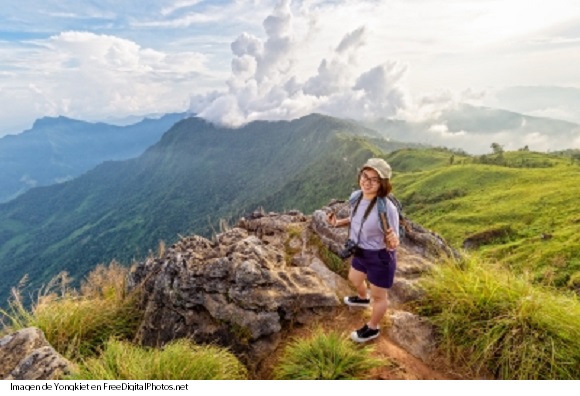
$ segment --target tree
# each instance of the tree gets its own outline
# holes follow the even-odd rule
[[[494,154],[502,154],[504,150],[503,149],[503,145],[502,147],[499,143],[493,142],[490,147],[493,151]]]

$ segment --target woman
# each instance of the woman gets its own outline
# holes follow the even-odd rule
[[[372,312],[370,320],[362,327],[351,334],[351,338],[357,342],[365,342],[380,336],[379,324],[387,309],[387,289],[392,286],[396,267],[396,255],[395,250],[399,244],[399,219],[396,207],[386,196],[391,192],[392,188],[390,181],[392,174],[391,168],[387,162],[379,158],[371,158],[363,166],[358,175],[360,190],[354,192],[349,201],[351,205],[351,216],[343,219],[337,219],[333,212],[327,216],[327,221],[334,227],[350,226],[348,238],[356,244],[348,278],[357,290],[357,295],[344,298],[345,304],[352,306],[372,306]],[[381,225],[381,217],[386,217],[389,226]],[[381,216],[379,207],[386,208],[386,216]],[[365,279],[370,283],[370,295],[368,294]]]

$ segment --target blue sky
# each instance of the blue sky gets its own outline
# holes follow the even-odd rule
[[[234,126],[256,119],[291,119],[312,111],[356,117],[394,117],[410,119],[425,118],[460,101],[493,106],[579,122],[580,95],[580,3],[576,0],[530,1],[510,0],[335,0],[269,1],[141,0],[119,1],[57,0],[2,2],[0,27],[0,136],[29,128],[37,117],[62,115],[92,121],[108,121],[136,115],[192,110],[211,120]],[[515,92],[512,87],[534,87],[534,98],[521,98],[504,92]],[[564,95],[552,87],[567,87]]]

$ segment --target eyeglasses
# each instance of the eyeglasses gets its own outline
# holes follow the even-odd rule
[[[363,172],[360,177],[361,182],[368,182],[374,185],[376,185],[380,183],[380,179],[376,177],[369,177]]]

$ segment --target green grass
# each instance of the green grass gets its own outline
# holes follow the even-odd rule
[[[490,375],[502,379],[576,379],[580,377],[580,303],[577,296],[532,284],[529,279],[515,275],[497,265],[471,258],[461,263],[449,263],[436,268],[430,276],[420,282],[426,293],[419,309],[421,313],[430,317],[441,337],[440,347],[453,366],[466,367],[475,375]]]
[[[29,308],[25,306],[16,290],[8,310],[0,311],[6,321],[4,331],[15,331],[29,327],[36,327],[43,331],[50,344],[62,355],[72,360],[95,354],[110,337],[129,339],[133,337],[141,318],[142,313],[138,305],[138,297],[136,293],[130,294],[125,293],[125,279],[127,269],[114,262],[107,266],[101,265],[91,272],[81,287],[80,292],[68,287],[69,279],[65,273],[55,277],[39,295],[35,303]]]
[[[214,346],[199,346],[183,339],[175,341],[167,345],[162,349],[144,348],[125,342],[112,339],[106,345],[101,356],[87,359],[80,364],[69,379],[92,380],[242,380],[248,378],[247,370],[236,357],[225,349]]]
[[[343,334],[336,332],[325,333],[321,330],[317,330],[308,339],[296,339],[285,348],[279,363],[274,370],[274,379],[291,380],[327,380],[350,379],[364,379],[372,368],[378,367],[385,364],[371,356],[372,349],[368,346],[364,347],[357,346]]]
[[[420,172],[440,168],[465,161],[470,157],[444,148],[426,149],[403,148],[388,155],[388,162],[396,172]]]
[[[309,239],[309,245],[316,247],[318,251],[318,255],[320,258],[329,269],[340,276],[346,279],[347,278],[350,266],[349,266],[348,262],[342,259],[337,255],[330,250],[327,246],[323,244],[319,237],[315,233],[311,233]]]
[[[572,275],[580,270],[580,233],[580,216],[577,210],[577,198],[580,194],[580,167],[571,164],[565,159],[544,154],[545,158],[555,164],[549,168],[512,168],[494,165],[470,164],[447,166],[421,173],[399,173],[394,181],[395,193],[403,202],[406,212],[413,220],[442,235],[454,246],[461,248],[464,240],[474,235],[507,227],[511,230],[504,237],[491,240],[478,249],[477,253],[484,259],[501,261],[517,273],[531,272],[536,280],[547,285],[566,287]],[[530,153],[537,157],[542,157],[537,153]]]

